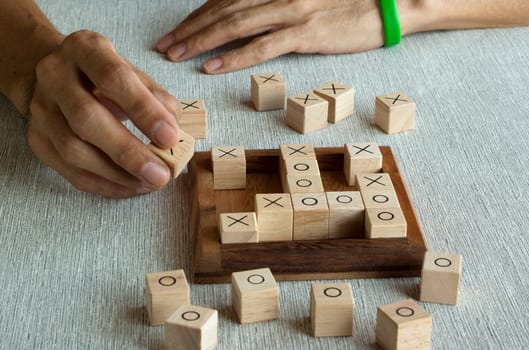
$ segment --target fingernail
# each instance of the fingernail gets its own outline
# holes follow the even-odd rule
[[[160,52],[164,52],[171,47],[174,43],[173,35],[169,34],[160,39],[156,45],[156,49]]]
[[[175,145],[177,141],[178,134],[176,129],[164,121],[158,121],[153,127],[152,132],[155,140],[158,145],[162,147],[169,148]]]
[[[186,45],[183,43],[182,43],[170,48],[167,52],[168,57],[172,60],[176,60],[183,56],[185,54],[186,50]]]
[[[148,162],[142,166],[141,170],[141,174],[144,180],[156,188],[159,188],[165,185],[169,180],[170,175],[167,169],[157,164],[152,162]]]
[[[206,61],[203,65],[204,70],[209,73],[209,72],[213,72],[217,70],[222,67],[223,63],[221,59],[219,58],[213,58],[213,59]]]

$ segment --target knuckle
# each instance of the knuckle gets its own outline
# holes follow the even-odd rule
[[[128,164],[133,160],[140,158],[142,158],[137,156],[142,153],[140,149],[134,142],[125,142],[118,146],[116,155],[113,158],[115,159],[116,163],[124,167],[124,168],[128,168],[127,164]]]
[[[264,56],[268,57],[273,50],[273,49],[275,45],[274,41],[267,36],[263,36],[255,40],[254,43],[255,52],[258,57],[262,57]]]
[[[84,148],[82,142],[78,139],[72,136],[71,137],[67,137],[62,140],[62,147],[57,148],[57,150],[65,162],[69,164],[76,165],[78,164],[80,159],[83,159]]]
[[[96,49],[102,45],[109,45],[109,40],[105,37],[99,33],[87,30],[81,30],[73,33],[66,37],[63,43],[65,47],[69,48],[82,49],[90,51]]]
[[[70,125],[75,134],[82,140],[90,140],[92,136],[93,130],[97,128],[95,121],[97,118],[97,112],[92,108],[88,105],[84,105],[79,106],[75,114],[75,117],[69,120]]]
[[[128,77],[131,72],[131,68],[124,64],[120,62],[115,62],[102,66],[99,71],[98,87],[104,92],[111,92],[116,86],[125,88],[128,84]]]

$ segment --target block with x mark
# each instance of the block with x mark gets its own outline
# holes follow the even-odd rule
[[[356,183],[357,187],[361,192],[368,191],[393,190],[394,188],[390,175],[387,173],[376,173],[366,174],[360,173],[362,174],[357,174],[356,179]]]
[[[348,185],[351,186],[355,185],[356,179],[356,174],[361,173],[376,173],[382,171],[382,156],[379,147],[376,143],[349,143],[345,145],[344,154],[344,172]]]
[[[316,161],[316,156],[315,151],[312,145],[308,144],[281,144],[280,147],[280,164],[279,164],[281,180],[282,180],[283,189],[287,188],[286,180],[287,168],[287,162],[293,162]],[[312,166],[312,170],[314,170],[314,166]],[[312,174],[315,171],[311,171]],[[292,166],[295,164],[297,163],[293,163]]]
[[[293,129],[303,134],[310,133],[327,127],[327,123],[328,107],[329,103],[324,99],[313,93],[306,93],[300,95],[289,97],[287,101],[286,124]]]
[[[314,90],[315,94],[328,101],[328,121],[332,123],[338,122],[353,114],[354,106],[354,97],[355,93],[354,89],[336,81],[330,81]]]
[[[375,106],[375,124],[385,132],[391,134],[413,129],[415,128],[415,117],[416,103],[409,97],[402,93],[394,93],[376,97]]]
[[[184,131],[180,129],[178,134],[179,140],[175,147],[168,149],[161,149],[153,144],[149,144],[148,148],[166,163],[170,168],[173,178],[175,178],[184,170],[194,153],[195,139]]]
[[[255,243],[259,241],[258,228],[255,212],[240,212],[238,213],[223,213],[219,215],[219,227],[221,243],[225,244],[228,243]]]
[[[251,95],[253,104],[256,110],[261,111],[280,109],[284,109],[285,105],[286,83],[279,73],[275,72],[273,73],[263,73],[251,75]]]
[[[246,161],[244,148],[241,146],[215,146],[217,147],[212,147],[211,154],[213,173],[213,186],[214,190],[237,189],[244,189],[246,186]]]
[[[259,241],[263,242],[268,241],[285,241],[292,240],[293,222],[293,212],[290,194],[286,193],[274,193],[270,194],[256,194],[256,201],[255,205],[259,230]]]
[[[199,99],[193,99],[191,100],[180,100],[180,115],[178,119],[179,126],[185,131],[192,136],[196,138],[207,138],[207,112],[203,100]]]

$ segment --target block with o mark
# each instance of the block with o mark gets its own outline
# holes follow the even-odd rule
[[[392,188],[388,190],[365,190],[361,192],[362,197],[364,205],[366,209],[371,208],[399,208],[400,206],[396,193]]]
[[[194,305],[184,304],[179,307],[164,323],[164,349],[169,350],[185,349],[188,350],[209,350],[213,349],[217,346],[218,312],[212,309],[195,306]]]
[[[287,174],[286,177],[286,187],[284,190],[289,193],[305,193],[324,192],[324,189],[322,181],[321,176],[317,174],[313,174],[301,175],[295,174],[291,175]]]
[[[421,289],[419,301],[456,305],[457,303],[460,280],[462,261],[462,256],[458,254],[442,253],[427,251],[424,257],[421,281]]]
[[[345,144],[344,153],[344,173],[349,186],[355,185],[356,181],[356,175],[360,173],[377,173],[382,171],[382,156],[378,144],[374,143],[350,143]]]
[[[350,336],[353,334],[354,302],[351,287],[349,283],[326,283],[322,284],[312,284],[311,289],[311,322],[313,334],[316,337],[341,336]]]
[[[189,303],[190,296],[189,287],[183,270],[175,270],[173,271],[161,272],[146,274],[146,307],[151,325],[161,325],[180,305]]]
[[[293,212],[290,194],[286,193],[274,193],[270,194],[256,194],[256,205],[255,203],[258,228],[259,242],[273,241],[285,241],[292,240],[293,222]]]
[[[233,273],[231,277],[232,287],[232,303],[240,323],[249,323],[277,319],[279,316],[279,288],[269,268],[258,269],[238,272]]]
[[[310,133],[327,127],[328,103],[326,100],[313,93],[307,93],[290,97],[287,100],[287,109],[285,121],[288,126],[302,134]]]
[[[354,89],[336,81],[330,81],[314,90],[315,94],[328,101],[329,105],[328,110],[328,121],[332,123],[336,123],[353,114],[354,106],[354,99],[355,91]]]
[[[287,162],[291,162],[289,167],[292,173],[293,170],[293,166],[299,162],[302,162],[308,165],[311,169],[311,173],[314,173],[314,166],[312,162],[316,162],[316,156],[315,151],[312,145],[308,144],[280,144],[280,158],[279,162],[280,174],[282,182],[283,188],[286,189],[287,187],[286,182],[287,166]],[[303,167],[303,165],[298,165],[298,173]],[[319,175],[319,168],[318,173]]]
[[[394,93],[376,97],[375,104],[375,124],[385,132],[389,134],[410,130],[415,128],[415,116],[416,104],[411,98],[402,93]]]
[[[245,151],[242,146],[216,146],[211,148],[211,153],[213,173],[213,186],[214,190],[237,189],[242,189],[246,188],[246,164]]]
[[[255,212],[238,212],[236,213],[221,213],[219,216],[219,230],[221,243],[225,244],[234,243],[255,243],[259,241],[257,221]]]
[[[259,111],[266,111],[270,110],[285,109],[286,85],[285,81],[279,73],[274,72],[272,73],[263,73],[251,75],[251,95],[254,108]]]
[[[180,104],[180,114],[178,119],[178,123],[180,128],[195,138],[206,138],[207,134],[207,112],[204,103],[202,99],[193,99],[191,100],[179,100]]]
[[[328,192],[326,193],[329,210],[329,238],[364,238],[364,222],[365,208],[359,191],[339,191],[337,192]]]
[[[194,153],[195,143],[195,139],[184,131],[180,129],[178,133],[179,141],[175,147],[168,149],[161,149],[153,144],[149,144],[148,148],[168,165],[171,171],[172,177],[175,178],[184,170],[187,164],[191,159]]]
[[[365,216],[365,234],[366,238],[374,239],[377,238],[407,238],[407,224],[403,213],[400,208],[367,208]]]
[[[293,219],[293,240],[319,240],[328,239],[329,221],[329,209],[325,193],[292,193]]]
[[[394,186],[391,179],[390,175],[387,173],[371,173],[369,174],[365,173],[361,173],[356,175],[356,185],[358,189],[362,192],[366,191],[379,190],[394,190]]]
[[[376,330],[376,341],[383,349],[387,350],[430,349],[432,326],[432,318],[430,314],[412,300],[408,299],[378,307],[377,311]]]

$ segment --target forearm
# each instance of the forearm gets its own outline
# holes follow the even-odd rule
[[[40,59],[49,54],[62,41],[63,37],[53,26],[32,0],[1,0],[0,5],[0,92],[8,98],[22,114],[27,115],[35,81],[35,68]]]

